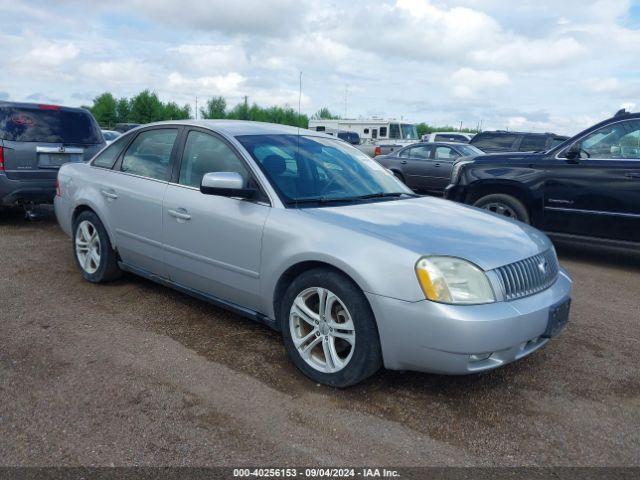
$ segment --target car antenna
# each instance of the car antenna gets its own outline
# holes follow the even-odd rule
[[[300,133],[301,112],[301,108],[302,86],[302,71],[300,71],[299,74],[299,91],[298,112],[298,132],[297,145],[298,155],[299,155]]]
[[[627,112],[625,108],[623,108],[616,112],[617,113],[613,116],[616,117],[622,116],[627,114]]]

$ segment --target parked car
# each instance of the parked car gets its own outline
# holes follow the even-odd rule
[[[62,164],[69,162],[80,162],[88,160],[106,145],[97,123],[89,112],[83,109],[30,103],[0,102],[0,205],[51,203],[55,195],[55,182],[57,171]]]
[[[286,349],[295,366],[316,382],[342,387],[357,383],[381,368],[465,374],[493,369],[534,352],[560,331],[568,317],[571,281],[559,265],[549,238],[531,227],[441,199],[416,196],[383,167],[347,143],[318,132],[285,126],[250,122],[205,120],[157,123],[123,135],[87,164],[67,164],[60,169],[55,211],[62,229],[73,238],[74,257],[85,280],[96,283],[116,279],[122,271],[129,271],[265,323],[282,332]]]
[[[142,124],[136,123],[117,123],[114,128],[114,130],[120,133],[125,133],[141,125]]]
[[[606,239],[616,242],[640,242],[640,115],[623,112],[590,128],[546,152],[527,154],[519,153],[486,155],[461,162],[453,169],[451,183],[446,192],[446,198],[466,203],[530,224],[561,237],[579,239]]]
[[[569,137],[548,133],[529,133],[505,131],[487,131],[476,134],[469,143],[484,152],[531,152],[548,150],[556,146],[565,141]]]
[[[376,161],[393,172],[395,176],[413,190],[434,195],[442,196],[446,187],[450,183],[451,173],[454,163],[463,157],[483,155],[482,151],[470,145],[459,143],[452,143],[438,142],[436,143],[419,143],[406,147],[391,154],[376,157]]]
[[[105,140],[107,144],[111,143],[117,138],[121,135],[121,133],[113,130],[102,130],[102,133]]]
[[[468,143],[475,135],[474,133],[454,132],[433,132],[422,136],[422,142],[428,143],[435,142],[449,142]]]

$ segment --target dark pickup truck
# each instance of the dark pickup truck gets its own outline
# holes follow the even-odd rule
[[[528,223],[557,237],[573,240],[601,240],[605,243],[635,247],[640,245],[640,114],[620,111],[615,116],[589,128],[546,152],[490,154],[457,162],[452,169],[451,182],[445,189],[445,198],[483,208],[498,214]]]

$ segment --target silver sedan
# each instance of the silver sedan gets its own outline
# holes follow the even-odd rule
[[[223,121],[185,121],[145,125],[118,138],[87,163],[64,165],[59,172],[55,210],[61,228],[73,238],[74,257],[85,280],[98,283],[116,279],[126,270],[250,317],[282,332],[288,356],[303,373],[317,382],[340,387],[356,384],[382,367],[460,375],[492,369],[529,355],[561,331],[569,317],[571,280],[558,263],[553,246],[544,234],[524,224],[452,202],[415,195],[382,166],[343,141],[313,131],[262,123]]]

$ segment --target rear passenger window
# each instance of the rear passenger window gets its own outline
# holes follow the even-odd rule
[[[124,156],[122,163],[122,171],[128,173],[159,180],[168,180],[168,176],[171,154],[178,130],[176,129],[156,129],[140,133],[128,148]]]
[[[546,146],[547,138],[545,135],[525,135],[522,140],[519,149],[521,151],[527,152],[534,151],[540,151],[545,150]]]
[[[97,156],[95,158],[92,163],[92,165],[97,167],[111,169],[114,165],[122,149],[129,139],[128,135],[127,137],[120,137],[110,145]]]
[[[249,176],[248,170],[232,149],[222,140],[214,136],[196,131],[191,131],[188,135],[180,170],[179,184],[200,188],[203,174],[215,172],[238,172],[247,183]]]
[[[471,143],[482,150],[488,149],[491,150],[500,150],[507,151],[511,149],[517,137],[515,134],[505,134],[500,133],[496,134],[489,134],[485,135],[481,134]]]

